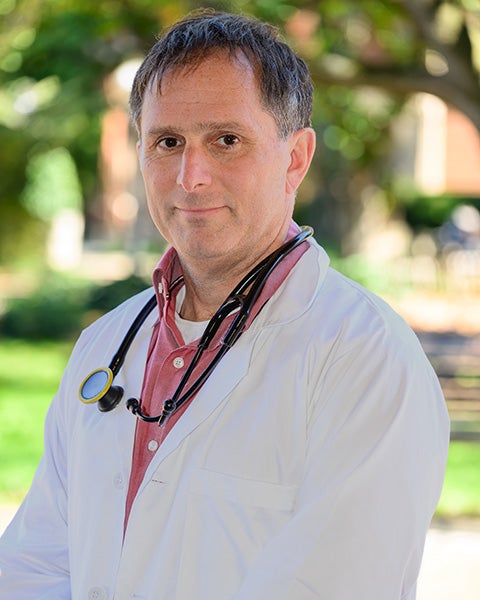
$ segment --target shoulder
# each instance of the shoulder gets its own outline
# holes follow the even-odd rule
[[[312,279],[316,279],[316,285],[309,304],[298,324],[303,333],[305,345],[313,349],[328,346],[336,357],[349,355],[351,360],[368,357],[373,361],[375,355],[380,362],[385,354],[400,356],[410,359],[413,355],[423,361],[424,353],[416,335],[408,324],[385,300],[331,267],[325,264],[324,251],[315,243],[298,265],[302,274],[295,285],[304,285],[313,289]]]
[[[313,241],[309,250],[299,262],[293,275],[290,293],[297,293],[296,288],[309,288],[308,297],[305,293],[302,298],[305,303],[305,315],[308,320],[316,321],[321,328],[350,330],[352,334],[371,331],[375,329],[384,329],[393,333],[410,332],[410,327],[400,315],[384,300],[377,295],[333,268],[329,264],[328,256],[321,246]]]

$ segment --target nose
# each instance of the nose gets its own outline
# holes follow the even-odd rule
[[[200,148],[184,148],[179,171],[176,181],[186,192],[192,192],[198,189],[198,187],[210,185],[211,181],[211,176],[208,159]]]

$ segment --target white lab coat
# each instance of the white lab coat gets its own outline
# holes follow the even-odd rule
[[[101,414],[95,405],[82,405],[76,397],[81,380],[95,368],[108,365],[124,334],[152,290],[131,299],[84,331],[76,346],[46,420],[46,448],[29,493],[0,545],[0,599],[5,600],[108,599],[195,600],[413,600],[426,532],[441,490],[448,444],[448,418],[439,385],[412,331],[384,302],[329,268],[327,256],[314,242],[266,306],[215,371],[154,456],[133,505],[124,540],[123,521],[136,421],[121,403],[113,412]],[[116,381],[125,388],[125,399],[139,396],[149,340],[156,315],[152,313],[137,336]]]

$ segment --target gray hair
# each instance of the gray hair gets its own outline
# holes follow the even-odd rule
[[[184,18],[172,26],[153,46],[137,72],[133,84],[130,99],[130,113],[135,126],[140,130],[141,115],[144,96],[148,86],[154,82],[160,85],[162,76],[170,69],[180,69],[186,66],[194,67],[215,51],[226,50],[233,59],[240,52],[246,57],[258,80],[262,104],[273,117],[278,127],[280,137],[285,138],[298,129],[310,126],[312,107],[313,87],[307,66],[280,37],[278,32],[273,26],[245,16],[202,10]]]

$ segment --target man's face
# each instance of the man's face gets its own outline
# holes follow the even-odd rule
[[[289,184],[288,170],[291,163],[292,139],[281,140],[273,117],[262,107],[257,80],[245,59],[232,60],[224,53],[211,56],[194,68],[168,71],[162,79],[160,91],[152,84],[145,95],[141,118],[140,139],[138,146],[140,165],[145,184],[148,204],[153,221],[165,239],[175,247],[184,265],[199,263],[217,268],[249,267],[283,242],[293,210],[294,190]]]

